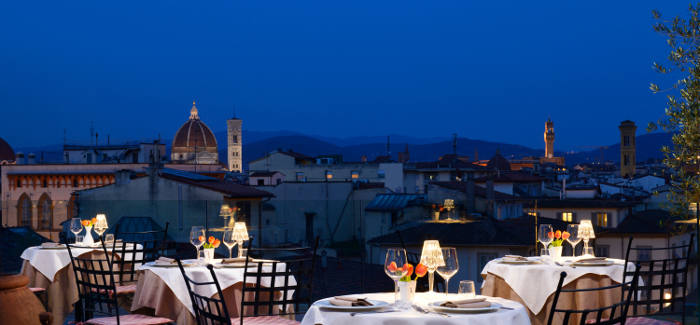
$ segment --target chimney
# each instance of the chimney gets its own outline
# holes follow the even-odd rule
[[[465,190],[466,196],[465,207],[467,215],[469,215],[475,211],[475,190],[474,185],[475,187],[473,180],[467,180],[465,184]]]
[[[16,164],[26,164],[25,156],[24,153],[20,152],[17,152],[16,155]]]
[[[488,213],[495,217],[493,213],[495,204],[494,205],[495,197],[494,183],[493,179],[489,179],[486,184],[487,186],[487,209]]]
[[[362,155],[361,158],[361,162],[363,163],[367,163],[367,157],[366,155]]]
[[[128,184],[130,182],[131,176],[131,171],[129,170],[119,170],[115,172],[115,183],[117,186],[122,185]]]
[[[29,153],[28,156],[27,164],[36,164],[36,155],[33,153]]]

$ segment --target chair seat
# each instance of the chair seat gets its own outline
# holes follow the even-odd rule
[[[680,324],[680,322],[677,322],[661,320],[645,317],[631,317],[627,319],[626,324],[629,325],[671,325]]]
[[[136,284],[132,284],[128,285],[122,285],[116,286],[116,289],[117,295],[122,295],[122,294],[126,295],[130,294],[134,294],[136,290]]]
[[[243,320],[244,320],[243,324],[246,325],[296,325],[301,324],[294,320],[289,319],[278,316],[258,316],[256,317],[244,317]],[[235,325],[236,324],[240,324],[240,318],[231,318],[231,323]]]
[[[167,318],[159,317],[154,317],[145,315],[135,314],[130,314],[126,315],[119,316],[119,324],[124,325],[155,325],[173,323],[174,321]],[[86,324],[101,325],[117,325],[117,320],[116,316],[112,317],[104,317],[94,318],[87,321]]]

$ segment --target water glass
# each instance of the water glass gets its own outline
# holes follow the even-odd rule
[[[110,246],[113,245],[114,241],[114,234],[106,234],[104,238],[104,241],[106,246]]]
[[[232,258],[232,248],[235,246],[236,242],[233,237],[233,227],[226,227],[224,231],[222,240],[225,246],[228,248],[229,252],[229,258]]]
[[[199,248],[204,244],[205,240],[205,231],[203,227],[201,226],[192,226],[190,236],[190,241],[193,246],[195,246],[196,250],[196,254],[195,255],[198,260],[199,257]]]
[[[570,235],[569,234],[569,238],[566,239],[572,247],[572,256],[574,257],[576,256],[575,252],[576,246],[581,240],[581,238],[578,233],[579,225],[577,224],[569,224],[567,227],[567,231]]]
[[[476,296],[475,289],[475,285],[474,281],[470,280],[461,280],[459,284],[458,294],[465,296],[467,298],[473,298]]]
[[[70,222],[70,230],[76,237],[76,243],[80,241],[77,240],[77,234],[81,232],[83,228],[81,219],[79,218],[72,218]]]
[[[395,305],[397,304],[398,296],[398,280],[402,277],[406,275],[409,269],[403,267],[407,262],[407,256],[405,250],[402,248],[388,248],[386,254],[384,268],[385,273],[394,281],[395,286],[394,290],[395,296]]]
[[[76,244],[78,243],[82,243],[85,237],[84,235],[76,235]]]

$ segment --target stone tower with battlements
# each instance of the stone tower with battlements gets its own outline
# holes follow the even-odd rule
[[[620,146],[620,177],[634,177],[636,170],[636,141],[635,137],[637,128],[634,122],[629,120],[625,120],[619,126],[621,139]]]
[[[554,145],[555,136],[553,126],[553,122],[549,119],[548,119],[545,124],[544,141],[545,139],[545,158],[553,158],[554,156],[554,149],[553,145]]]
[[[242,120],[234,116],[233,118],[227,120],[227,158],[229,171],[236,172],[243,172],[242,153]]]

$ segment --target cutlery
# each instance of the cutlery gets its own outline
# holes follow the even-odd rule
[[[572,268],[576,268],[575,266],[571,265],[565,265],[559,262],[555,262],[556,265],[564,267],[564,266],[568,266]]]
[[[371,311],[358,312],[354,312],[350,313],[350,316],[354,316],[360,314],[371,314],[384,313],[397,312],[401,310],[395,309],[391,309],[389,310]]]
[[[414,305],[411,306],[417,311],[425,314],[429,314],[431,313],[439,315],[446,317],[450,317],[450,315],[449,314],[440,312],[432,311],[426,309],[414,304]]]
[[[500,309],[510,310],[514,310],[514,308],[501,306]]]

